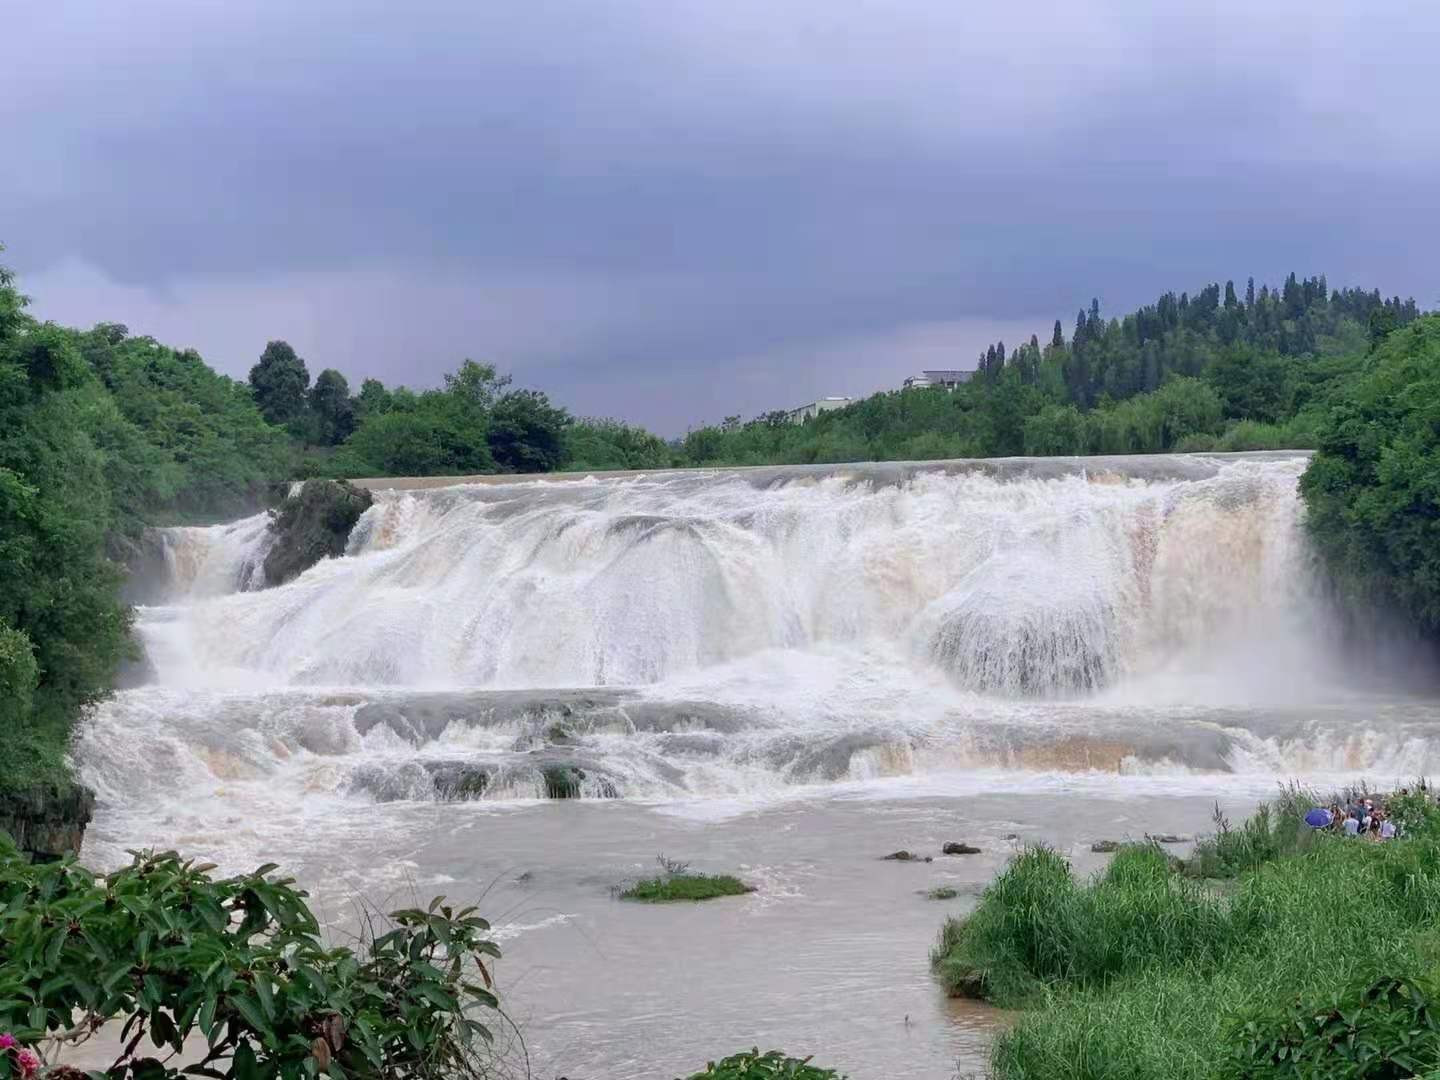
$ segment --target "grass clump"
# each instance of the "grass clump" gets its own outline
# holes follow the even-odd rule
[[[1440,815],[1419,799],[1406,839],[1382,843],[1297,831],[1300,815],[1313,804],[1292,790],[1206,849],[1231,882],[1222,895],[1176,869],[1157,847],[1122,848],[1109,868],[1090,882],[1076,882],[1061,856],[1042,848],[1026,851],[995,881],[969,919],[947,921],[932,960],[947,990],[1027,1009],[1015,1027],[998,1039],[992,1056],[996,1080],[1330,1080],[1396,1080],[1440,1069],[1440,1040],[1430,1023],[1440,932]]]
[[[756,1049],[734,1055],[718,1062],[710,1062],[705,1070],[691,1075],[687,1080],[845,1080],[834,1070],[811,1065],[810,1058],[798,1059],[787,1056],[783,1051],[773,1050],[763,1054]]]
[[[1106,869],[1089,886],[1076,883],[1064,858],[1046,847],[1031,848],[1015,859],[988,889],[978,909],[968,919],[948,921],[933,959],[936,972],[951,995],[985,997],[1004,1006],[1020,1005],[1052,983],[1097,987],[1142,964],[1190,964],[1213,953],[1222,935],[1223,911],[1220,902],[1194,883],[1174,876],[1168,857],[1156,845],[1124,845]]]
[[[648,902],[700,901],[727,896],[743,895],[754,891],[753,887],[730,875],[685,874],[661,875],[635,882],[619,894],[621,899]]]
[[[663,871],[658,876],[638,881],[617,892],[618,898],[646,902],[698,901],[727,896],[743,895],[756,890],[732,875],[709,875],[689,873],[689,863],[673,859],[661,854],[655,859]]]

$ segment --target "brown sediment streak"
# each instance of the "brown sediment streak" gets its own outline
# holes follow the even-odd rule
[[[1052,742],[1017,748],[1007,756],[1006,766],[1041,771],[1087,771],[1122,772],[1125,759],[1136,756],[1137,747],[1123,742],[1079,737],[1065,737]]]

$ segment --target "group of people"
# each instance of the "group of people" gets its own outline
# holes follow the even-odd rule
[[[1398,831],[1396,823],[1391,819],[1385,807],[1376,805],[1373,799],[1356,796],[1345,807],[1336,802],[1327,809],[1317,807],[1305,820],[1315,829],[1326,829],[1352,837],[1361,837],[1378,841],[1394,839]]]

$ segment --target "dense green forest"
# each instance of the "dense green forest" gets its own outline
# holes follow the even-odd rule
[[[1414,302],[1291,275],[1280,289],[1210,285],[1194,296],[1170,294],[1122,318],[1104,320],[1096,302],[1080,312],[1068,340],[1058,321],[1048,342],[987,348],[972,381],[957,388],[886,392],[796,425],[779,413],[698,429],[674,444],[618,420],[579,420],[538,391],[517,388],[491,365],[464,360],[439,388],[417,391],[368,379],[354,393],[341,372],[325,368],[312,381],[306,362],[284,341],[269,342],[244,383],[216,374],[194,350],[176,350],[110,322],[82,331],[36,321],[7,271],[0,273],[0,731],[33,762],[24,783],[64,784],[63,745],[75,716],[105,693],[129,648],[129,611],[120,598],[125,569],[147,525],[234,517],[269,504],[285,480],[299,476],[436,475],[1043,454],[1302,447],[1320,448],[1304,487],[1321,544],[1352,595],[1398,603],[1431,629],[1440,628],[1440,460],[1436,459],[1440,401],[1440,317],[1422,317]],[[22,782],[11,772],[0,790]]]
[[[254,407],[249,388],[212,372],[195,352],[178,352],[107,323],[84,333],[34,321],[8,272],[0,269],[0,646],[0,723],[10,760],[26,764],[0,778],[0,794],[23,783],[59,787],[67,783],[61,754],[74,716],[108,691],[115,669],[129,651],[129,610],[119,599],[124,567],[146,523],[195,517],[232,515],[259,506],[271,485],[288,471],[291,453],[284,433],[265,423]]]
[[[730,465],[1003,456],[1314,447],[1330,406],[1363,368],[1370,345],[1419,316],[1415,302],[1355,289],[1330,290],[1324,276],[1302,280],[1291,274],[1280,289],[1209,285],[1194,296],[1170,294],[1122,318],[1105,320],[1097,300],[1079,313],[1068,340],[1058,320],[1047,343],[1035,338],[1010,350],[1000,341],[979,356],[973,379],[950,392],[926,387],[879,394],[796,425],[777,412],[743,424],[738,417],[688,433],[678,457],[686,465]]]

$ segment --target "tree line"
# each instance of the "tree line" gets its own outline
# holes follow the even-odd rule
[[[1331,290],[1324,276],[1300,280],[1292,272],[1280,288],[1210,284],[1195,295],[1169,293],[1121,318],[1104,318],[1097,300],[1078,312],[1069,337],[1058,319],[1047,343],[1035,336],[1013,349],[998,341],[979,354],[973,379],[952,390],[929,387],[885,392],[794,425],[773,411],[744,424],[737,417],[692,431],[683,440],[677,460],[686,465],[792,463],[1230,449],[1305,448],[1316,446],[1318,429],[1337,393],[1359,371],[1372,344],[1420,316],[1416,302],[1357,289]]]
[[[307,365],[286,341],[270,341],[249,374],[249,386],[257,408],[268,423],[285,429],[299,450],[300,473],[350,476],[456,475],[499,472],[536,473],[571,468],[600,470],[656,468],[673,464],[668,444],[643,429],[612,420],[578,420],[540,391],[518,388],[492,365],[467,359],[435,389],[418,391],[402,386],[387,388],[379,379],[366,378],[354,395],[345,376],[334,368],[320,371],[312,385]]]

